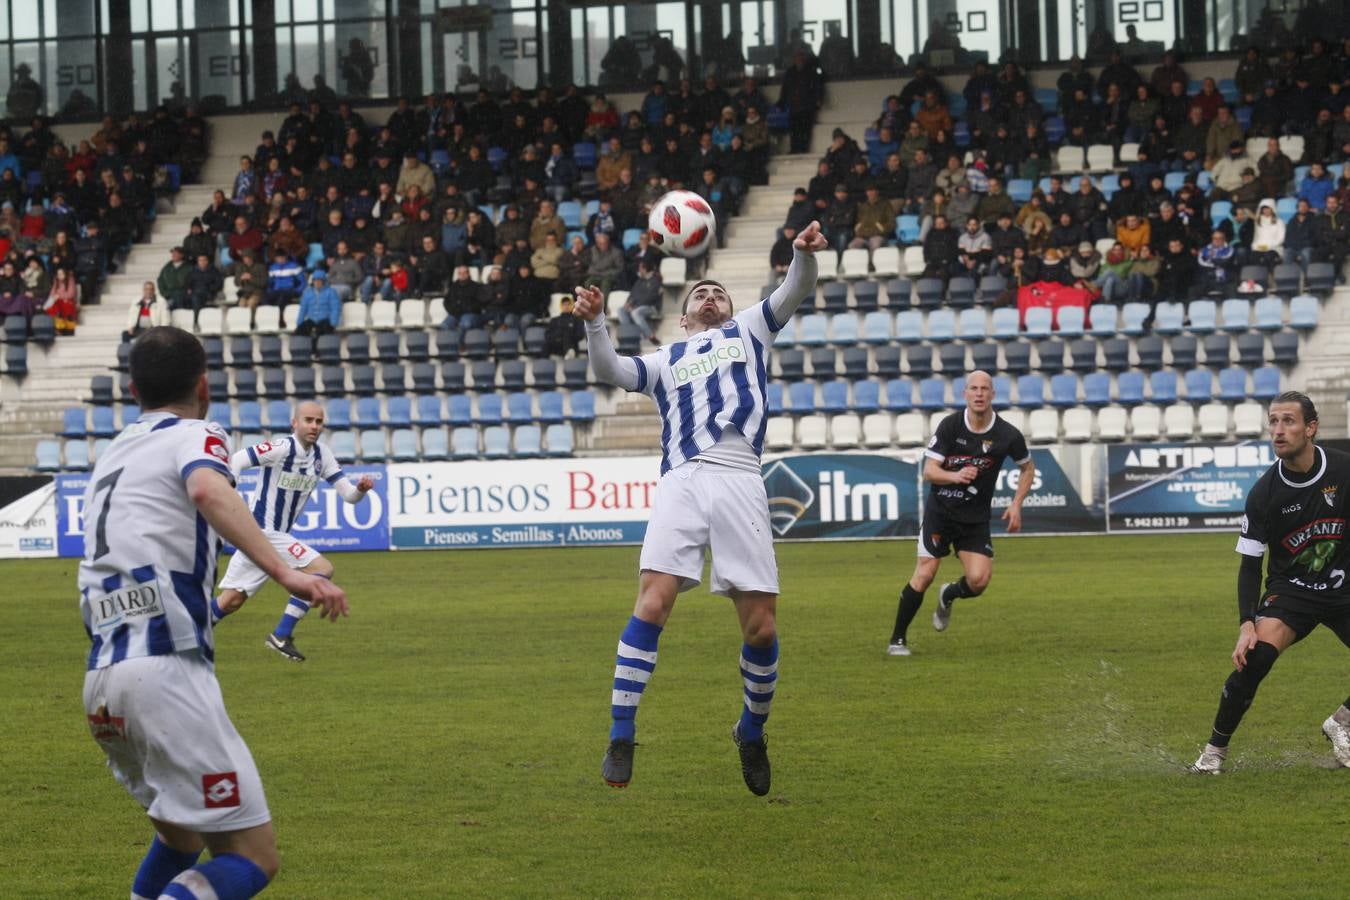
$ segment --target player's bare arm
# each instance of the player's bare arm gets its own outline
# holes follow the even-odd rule
[[[345,591],[327,580],[293,570],[282,560],[255,522],[243,500],[226,478],[218,472],[204,467],[190,472],[186,484],[189,498],[220,536],[242,552],[270,577],[291,593],[323,608],[325,617],[334,619],[349,612]]]
[[[1007,522],[1007,532],[1016,534],[1021,528],[1021,512],[1024,501],[1030,491],[1037,471],[1034,463],[1030,458],[1019,466],[1019,482],[1012,502],[1002,515],[1002,519]]]

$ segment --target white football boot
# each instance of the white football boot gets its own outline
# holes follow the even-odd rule
[[[1207,743],[1196,762],[1190,766],[1189,771],[1196,773],[1216,775],[1221,773],[1226,756],[1227,748],[1219,748]]]
[[[1341,767],[1350,767],[1350,728],[1337,722],[1333,716],[1328,718],[1322,725],[1322,731],[1332,746],[1334,755]]]

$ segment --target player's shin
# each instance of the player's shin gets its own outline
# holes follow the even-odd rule
[[[916,590],[907,582],[901,592],[896,618],[891,639],[892,644],[906,640],[907,630],[923,602],[924,593]]]
[[[280,638],[291,637],[297,624],[310,610],[310,604],[299,598],[291,596],[284,611],[273,633]]]
[[[611,702],[612,727],[610,735],[611,739],[633,741],[635,733],[635,717],[640,700],[656,664],[658,642],[662,627],[632,616],[625,628],[618,643]]]
[[[160,896],[174,900],[245,900],[256,895],[266,888],[269,880],[267,874],[256,864],[242,855],[227,853],[214,857],[209,861],[181,873],[168,885]]]
[[[945,587],[941,598],[944,603],[949,604],[958,599],[963,599],[977,597],[984,591],[973,588],[964,575],[959,580]]]
[[[764,725],[769,715],[778,676],[778,642],[776,637],[770,645],[761,648],[743,643],[739,664],[744,688],[744,701],[738,727],[739,737],[745,741],[756,742],[762,739]]]
[[[152,900],[159,897],[169,883],[181,873],[195,865],[200,855],[200,850],[192,852],[175,850],[164,843],[157,835],[140,865],[132,885],[131,894],[132,900]]]
[[[1227,747],[1230,739],[1253,701],[1260,683],[1268,673],[1279,655],[1275,645],[1259,640],[1248,653],[1244,668],[1233,672],[1226,681],[1216,716],[1210,741],[1211,746],[1222,748]]]

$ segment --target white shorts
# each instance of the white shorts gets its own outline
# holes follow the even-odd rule
[[[219,586],[220,590],[236,590],[251,598],[267,582],[268,576],[243,553],[236,552],[229,563],[226,573]],[[318,559],[321,554],[303,542],[284,532],[264,531],[280,557],[294,569],[302,569]]]
[[[214,671],[195,649],[181,653],[132,658],[86,673],[83,696],[90,731],[107,756],[111,772],[153,818],[199,832],[221,832],[253,827],[271,821],[258,770],[246,745],[228,717]]]
[[[712,549],[710,592],[728,597],[732,589],[778,594],[779,585],[766,492],[759,474],[713,463],[690,461],[667,473],[659,482],[640,557],[640,568],[682,577],[681,591],[689,590],[701,582],[705,550]]]

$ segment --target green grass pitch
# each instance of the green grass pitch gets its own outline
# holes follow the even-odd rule
[[[385,553],[334,557],[354,613],[338,625],[307,620],[296,635],[310,662],[295,666],[262,646],[284,600],[272,585],[218,630],[219,675],[230,711],[260,765],[278,832],[284,868],[267,895],[287,898],[934,896],[1327,896],[1342,860],[1334,835],[1346,825],[1350,772],[1335,770],[1319,724],[1346,695],[1345,648],[1321,630],[1277,665],[1233,744],[1233,773],[1219,778],[1183,774],[1206,737],[1236,634],[1231,535],[1001,539],[990,592],[958,605],[949,632],[931,632],[932,591],[912,630],[913,658],[883,659],[899,586],[913,566],[913,541],[780,546],[782,670],[769,731],[775,788],[762,800],[745,790],[729,733],[740,707],[735,616],[727,603],[700,590],[683,596],[662,639],[660,664],[640,710],[634,783],[620,792],[601,783],[614,647],[635,595],[637,548]],[[138,808],[108,774],[83,722],[80,695],[86,646],[74,599],[75,561],[8,562],[0,670],[3,723],[1,896],[123,897],[151,832]]]

